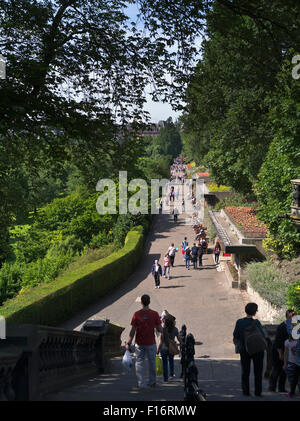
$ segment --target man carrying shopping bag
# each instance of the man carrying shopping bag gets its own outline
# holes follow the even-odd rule
[[[135,338],[136,370],[138,381],[138,387],[142,389],[146,388],[145,371],[145,358],[147,355],[149,370],[149,379],[148,386],[155,387],[156,383],[156,352],[155,329],[156,329],[162,334],[161,320],[158,313],[149,308],[150,301],[150,297],[145,294],[141,298],[142,309],[134,313],[131,323],[132,327],[130,332],[128,341],[126,345],[126,350],[130,350],[130,346],[132,343],[134,336]]]

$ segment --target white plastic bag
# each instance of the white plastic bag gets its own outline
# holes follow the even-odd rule
[[[129,351],[127,349],[123,357],[122,362],[122,363],[124,367],[127,371],[131,371],[131,370],[133,366],[133,362],[132,357]]]

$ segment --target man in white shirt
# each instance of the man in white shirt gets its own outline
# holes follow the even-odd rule
[[[154,278],[155,282],[155,288],[158,288],[159,290],[160,284],[160,277],[162,274],[162,270],[161,265],[157,262],[160,262],[157,260],[159,259],[155,260],[153,265],[152,268],[152,274]]]
[[[178,250],[174,247],[174,243],[172,243],[170,247],[168,249],[167,253],[169,254],[171,266],[174,267],[174,264],[175,254],[177,251]]]

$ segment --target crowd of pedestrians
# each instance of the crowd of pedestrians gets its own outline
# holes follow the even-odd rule
[[[240,354],[241,370],[241,381],[242,391],[245,396],[250,396],[250,384],[249,380],[250,376],[251,361],[253,362],[254,380],[254,394],[258,397],[263,397],[262,388],[264,357],[265,352],[268,346],[266,335],[260,321],[254,318],[258,310],[257,303],[248,303],[245,308],[246,317],[237,320],[233,334],[233,341],[236,347],[236,352]],[[269,391],[283,393],[287,397],[294,398],[297,385],[300,394],[300,338],[296,340],[292,335],[293,329],[292,319],[296,314],[294,310],[290,309],[286,311],[286,320],[278,326],[275,339],[272,345],[272,370],[269,379]],[[286,385],[286,379],[288,379],[290,390],[287,394]]]
[[[174,366],[174,356],[178,354],[178,344],[183,344],[176,326],[175,317],[164,310],[161,316],[156,312],[150,309],[150,295],[142,295],[141,300],[142,309],[134,313],[131,323],[131,329],[126,347],[129,351],[135,337],[136,372],[139,388],[156,387],[156,356],[161,355],[164,383],[175,377]],[[233,342],[235,346],[236,353],[240,354],[241,374],[241,388],[244,396],[250,396],[250,379],[251,363],[253,363],[254,379],[254,396],[263,398],[263,378],[264,358],[268,345],[268,339],[262,325],[256,317],[258,307],[256,303],[248,303],[245,308],[246,317],[237,319],[233,333]],[[278,326],[275,339],[272,348],[272,370],[269,380],[269,391],[285,393],[288,398],[295,398],[297,385],[300,393],[300,338],[296,340],[292,335],[293,327],[292,320],[295,315],[295,310],[286,310],[286,320]],[[181,251],[185,266],[189,271],[191,266],[194,270],[203,268],[203,255],[207,250],[206,237],[201,234],[189,245],[188,237],[184,237],[181,244]],[[160,289],[160,279],[163,275],[168,281],[171,277],[171,271],[175,266],[175,258],[179,249],[173,242],[164,253],[163,268],[157,258],[151,267],[156,289]],[[177,178],[183,170],[182,160],[178,159],[171,168],[171,178]],[[218,266],[221,250],[221,243],[217,240],[213,248],[215,263]],[[175,190],[171,187],[169,200],[173,202],[176,195]],[[146,356],[148,361],[148,383],[146,383]],[[156,346],[155,329],[159,337],[158,346]],[[288,380],[290,391],[286,391],[286,380]]]

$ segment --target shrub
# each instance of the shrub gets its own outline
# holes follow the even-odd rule
[[[131,274],[137,263],[142,252],[143,239],[142,228],[138,228],[129,232],[126,238],[124,247],[120,250],[103,259],[89,264],[59,278],[54,282],[40,285],[30,290],[7,302],[1,309],[1,313],[6,319],[8,323],[32,323],[48,325],[57,325],[103,295],[126,279]]]
[[[27,289],[38,285],[43,283],[47,283],[53,281],[59,274],[70,262],[74,256],[74,252],[70,250],[65,253],[65,252],[58,253],[54,256],[50,257],[46,257],[43,259],[39,259],[26,265],[26,269],[22,275],[22,280],[21,285],[23,289]]]
[[[124,243],[125,238],[129,230],[136,226],[142,226],[145,233],[149,225],[149,215],[144,215],[140,214],[135,215],[129,214],[119,215],[117,222],[114,226],[112,231],[113,231],[114,242],[115,242],[117,246],[121,247]]]
[[[255,209],[257,208],[257,204],[256,202],[246,198],[241,194],[239,193],[233,193],[233,194],[219,201],[215,207],[216,211],[227,207],[235,206],[239,206],[241,207],[246,206],[250,206]]]
[[[260,294],[262,298],[266,299],[268,301],[272,304],[278,307],[282,307],[286,305],[287,300],[288,288],[288,284],[286,280],[284,280],[276,267],[272,262],[268,261],[264,262],[255,262],[249,263],[246,267],[247,278],[251,285],[254,290]]]
[[[83,242],[79,239],[73,235],[71,236],[67,236],[65,239],[51,245],[51,246],[48,250],[46,256],[48,258],[54,258],[62,256],[63,254],[67,254],[68,252],[72,251],[72,254],[77,254],[81,252],[83,250],[84,246]]]
[[[294,308],[298,315],[300,312],[300,280],[290,284],[288,290],[288,302],[287,304],[289,308]]]
[[[39,258],[43,258],[48,250],[51,243],[61,238],[61,232],[55,232],[51,234],[44,230],[39,229],[35,223],[27,229],[13,234],[13,240],[16,240],[12,245],[16,260],[29,263]]]
[[[101,231],[100,233],[93,235],[91,240],[89,244],[89,246],[95,248],[99,248],[112,242],[113,238],[112,234],[112,230],[107,233],[105,231]]]
[[[208,184],[207,185],[207,186],[210,191],[214,191],[218,192],[227,191],[225,192],[231,191],[231,187],[223,185],[218,185],[215,183],[210,183]]]
[[[25,268],[25,263],[16,263],[12,264],[8,263],[4,263],[0,271],[0,305],[7,299],[14,297],[18,293],[21,288],[22,278]]]

